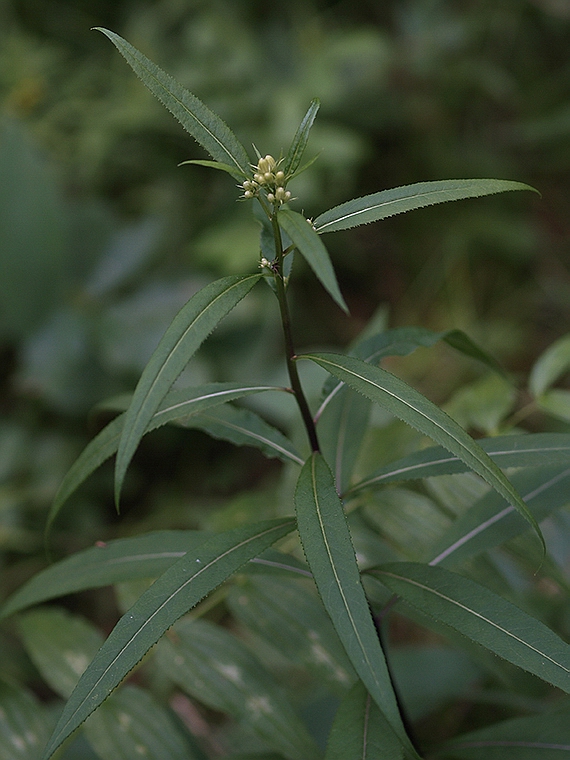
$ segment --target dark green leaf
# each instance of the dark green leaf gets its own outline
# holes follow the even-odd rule
[[[570,646],[541,622],[474,581],[441,568],[422,564],[398,562],[382,566],[371,571],[389,589],[425,615],[456,630],[463,635],[513,664],[570,693]]]
[[[448,743],[436,749],[435,756],[454,758],[458,760],[567,760],[570,756],[570,707],[567,701],[562,707],[548,712],[499,722],[492,725],[457,737]]]
[[[117,503],[125,474],[129,463],[142,437],[146,433],[154,415],[171,386],[199,347],[226,314],[247,294],[260,278],[259,274],[242,277],[234,276],[223,278],[207,285],[192,297],[176,316],[149,361],[136,387],[132,401],[126,415],[117,454],[115,474],[115,496]]]
[[[517,190],[529,190],[537,192],[534,188],[522,183],[504,180],[488,179],[458,179],[418,183],[387,190],[346,202],[322,214],[314,220],[314,226],[318,234],[346,229],[376,221],[401,213],[444,202],[488,195],[501,192]]]
[[[313,454],[303,467],[298,482],[295,497],[298,527],[304,551],[325,607],[355,669],[383,714],[399,742],[414,754],[402,723],[384,656],[362,586],[348,527],[341,502],[337,494],[330,469],[320,454]]]
[[[503,500],[494,491],[483,497],[454,522],[433,548],[430,554],[433,558],[430,564],[451,564],[456,565],[471,556],[479,554],[507,541],[525,531],[528,525],[512,506],[506,506]],[[570,502],[570,492],[569,488],[570,468],[557,466],[519,473],[512,477],[512,481],[524,498],[536,520],[540,522],[552,513]]]
[[[95,27],[110,39],[127,61],[134,71],[148,88],[179,121],[182,125],[211,156],[216,161],[234,167],[235,177],[239,179],[250,175],[250,164],[246,151],[225,123],[197,98],[121,37],[113,32],[100,27]]]
[[[335,302],[348,314],[348,309],[339,288],[335,273],[327,250],[309,222],[300,214],[287,209],[281,209],[278,214],[279,225],[289,237],[297,249],[307,262],[323,286],[329,293]]]
[[[304,354],[301,358],[311,359],[348,385],[382,406],[405,422],[431,438],[454,454],[481,476],[525,517],[536,531],[544,547],[544,541],[538,524],[515,489],[497,466],[481,448],[457,423],[420,393],[395,376],[378,367],[374,367],[356,358],[335,354]]]
[[[213,437],[229,441],[237,445],[243,445],[256,447],[267,457],[276,457],[285,462],[294,462],[298,464],[303,464],[303,460],[287,437],[277,429],[270,425],[253,411],[228,405],[207,413],[201,413],[193,416],[183,423],[184,427],[203,430]]]
[[[570,463],[570,434],[558,433],[539,433],[502,436],[477,440],[478,444],[501,469],[515,467],[541,467],[560,464]],[[393,481],[402,481],[465,472],[469,469],[464,462],[441,447],[432,447],[420,451],[391,463],[377,470],[353,486],[345,495],[352,495],[364,489],[378,487]]]
[[[380,711],[361,682],[358,682],[345,697],[338,710],[330,733],[326,751],[325,760],[402,760],[406,757],[403,747],[397,739]]]
[[[82,677],[66,705],[43,756],[43,760],[47,760],[70,734],[100,705],[173,623],[244,564],[267,548],[294,528],[294,521],[289,519],[260,523],[219,534],[202,544],[197,550],[184,556],[168,569],[138,600],[120,620]]]

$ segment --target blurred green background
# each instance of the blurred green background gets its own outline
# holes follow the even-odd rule
[[[292,297],[298,346],[345,347],[375,314],[379,324],[462,329],[502,361],[517,382],[545,347],[570,329],[570,182],[570,6],[563,0],[371,0],[262,2],[258,0],[11,0],[0,4],[0,551],[6,594],[43,564],[41,529],[58,484],[77,454],[109,417],[92,407],[112,394],[131,390],[163,331],[184,301],[203,284],[225,274],[256,270],[258,228],[228,175],[179,162],[206,156],[137,79],[107,39],[90,28],[103,25],[122,35],[219,113],[248,148],[253,142],[263,154],[285,151],[312,97],[323,103],[307,151],[317,162],[292,185],[298,209],[311,217],[351,197],[407,183],[448,178],[493,177],[523,181],[539,188],[543,198],[523,193],[444,205],[330,237],[326,239],[352,316],[347,320],[299,261],[295,266]],[[161,430],[145,440],[129,474],[122,519],[113,515],[109,467],[105,467],[86,484],[60,519],[54,537],[54,555],[66,554],[100,539],[156,527],[196,527],[221,497],[256,488],[262,502],[278,468],[253,451],[233,449],[196,431]],[[282,377],[281,341],[274,299],[269,289],[258,288],[218,329],[185,374],[183,382]],[[443,349],[409,359],[401,371],[435,401],[444,402],[465,382],[479,379],[477,369]],[[286,424],[287,411],[268,409],[274,421]]]

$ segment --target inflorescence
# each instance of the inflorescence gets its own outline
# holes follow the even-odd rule
[[[291,192],[286,189],[286,183],[288,178],[283,171],[278,169],[279,163],[270,154],[260,158],[257,165],[252,167],[254,171],[253,179],[244,181],[240,188],[244,190],[242,198],[249,199],[258,197],[261,189],[265,190],[267,201],[272,204],[276,204],[280,205],[287,202],[291,199]]]

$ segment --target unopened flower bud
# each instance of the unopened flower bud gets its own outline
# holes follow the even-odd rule
[[[285,175],[283,171],[279,170],[281,171],[276,172],[275,177],[275,181],[278,185],[282,185],[283,184],[285,179]]]
[[[270,203],[274,203],[276,199],[274,194],[272,193],[268,193],[267,195],[267,199]]]

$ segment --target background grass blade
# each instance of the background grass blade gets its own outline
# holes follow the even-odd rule
[[[281,209],[278,214],[279,225],[284,231],[307,262],[323,286],[341,309],[348,313],[348,308],[340,291],[334,270],[327,250],[310,223],[300,214],[287,209]]]
[[[307,112],[303,118],[295,135],[287,154],[283,168],[284,174],[288,177],[296,172],[299,167],[309,136],[310,130],[313,124],[320,106],[320,101],[316,98],[312,100]]]
[[[192,415],[215,406],[253,394],[271,390],[283,390],[274,386],[260,385],[245,385],[241,383],[212,383],[206,385],[168,392],[147,426],[147,433],[164,424],[187,418]],[[66,474],[60,485],[50,510],[46,524],[46,537],[59,511],[74,492],[97,468],[117,451],[126,416],[122,414],[113,420],[93,438]]]
[[[541,622],[474,581],[438,567],[415,563],[399,562],[376,568],[370,572],[392,591],[421,612],[431,618],[450,627],[513,664],[570,693],[570,646]]]
[[[163,337],[144,370],[135,390],[131,405],[127,411],[118,450],[115,473],[115,496],[117,503],[127,467],[139,443],[161,402],[176,379],[200,345],[221,320],[251,289],[262,276],[257,274],[243,277],[234,276],[223,278],[207,285],[192,297],[177,315]]]
[[[324,760],[402,760],[405,756],[403,748],[391,730],[384,717],[361,682],[358,682],[345,697],[339,707],[330,733]]]
[[[325,607],[355,670],[369,691],[401,745],[413,756],[414,751],[402,723],[384,656],[361,582],[355,555],[342,505],[336,492],[332,474],[322,455],[314,453],[307,461],[300,474],[295,495],[298,528],[306,557]]]
[[[263,522],[219,534],[200,546],[198,550],[184,556],[164,573],[138,600],[117,624],[82,677],[66,705],[41,760],[47,760],[71,733],[96,709],[173,623],[244,564],[292,530],[296,524],[290,519]]]
[[[95,28],[109,38],[126,60],[134,71],[148,88],[179,121],[182,125],[212,157],[216,161],[233,167],[235,177],[241,179],[251,173],[250,164],[246,151],[226,124],[202,102],[116,33],[101,27]]]
[[[418,183],[386,190],[349,201],[333,208],[317,217],[313,223],[318,234],[346,229],[380,220],[398,214],[424,207],[445,202],[477,197],[508,191],[521,190],[538,191],[523,183],[505,180],[489,179],[460,179]]]
[[[351,387],[371,399],[457,456],[484,479],[525,517],[535,530],[545,550],[543,537],[537,522],[516,490],[498,467],[467,433],[449,416],[417,391],[395,376],[378,367],[373,366],[353,357],[325,353],[321,354],[306,354],[299,358],[311,359]]]
[[[501,436],[476,440],[478,444],[501,469],[513,467],[543,467],[549,465],[559,465],[570,464],[570,434],[562,433],[539,433]],[[345,495],[353,495],[364,489],[378,487],[390,482],[411,480],[450,474],[465,472],[469,469],[464,462],[442,447],[431,447],[402,458],[375,471],[352,487]]]

